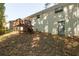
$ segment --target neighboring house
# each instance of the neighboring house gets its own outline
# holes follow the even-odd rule
[[[28,17],[24,19],[23,20],[19,18],[13,21],[8,22],[10,23],[10,30],[15,31],[19,31],[19,33],[24,33],[22,32],[27,33],[28,32],[32,33],[33,31],[30,19],[32,17]]]
[[[10,30],[15,31],[22,30],[22,28],[23,20],[19,18],[13,21],[8,22],[10,23]]]
[[[29,16],[27,16],[32,18],[30,20],[32,21],[32,25],[35,27],[33,27],[35,32],[37,29],[38,31],[50,33],[54,35],[58,35],[56,34],[60,35],[71,36],[79,36],[79,4],[77,3],[60,3],[62,4],[58,4],[48,8],[39,12]]]

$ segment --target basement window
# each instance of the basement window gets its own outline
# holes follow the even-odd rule
[[[60,7],[55,9],[55,13],[58,13],[63,11],[63,7]]]
[[[37,15],[37,19],[40,18],[40,15]]]

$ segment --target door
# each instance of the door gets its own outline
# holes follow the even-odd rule
[[[59,21],[58,24],[58,35],[65,35],[65,21]]]

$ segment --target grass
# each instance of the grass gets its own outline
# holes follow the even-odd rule
[[[0,36],[0,42],[1,42],[5,40],[6,40],[6,38],[13,34],[18,33],[16,32],[11,32]]]

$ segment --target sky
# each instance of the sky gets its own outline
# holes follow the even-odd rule
[[[44,4],[46,3],[6,3],[5,6],[6,7],[5,11],[5,15],[6,21],[9,21],[14,20],[18,18],[23,18],[33,14],[42,10],[45,9],[45,5]]]

